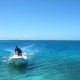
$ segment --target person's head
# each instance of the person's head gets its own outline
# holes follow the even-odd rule
[[[17,44],[16,47],[17,48],[18,48]]]

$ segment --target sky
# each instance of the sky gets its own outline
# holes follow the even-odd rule
[[[0,0],[0,40],[5,39],[18,39],[37,40],[80,40],[80,0]]]

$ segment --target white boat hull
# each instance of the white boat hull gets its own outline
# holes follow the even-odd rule
[[[8,61],[10,63],[18,65],[27,63],[27,56],[23,56],[13,55],[15,56],[10,57]]]

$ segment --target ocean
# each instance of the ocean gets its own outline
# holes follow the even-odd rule
[[[80,80],[80,41],[70,41],[64,40],[66,41],[62,40],[1,40],[0,43],[0,80]],[[8,61],[9,57],[13,55],[14,51],[16,45],[17,45],[22,49],[23,53],[24,56],[25,54],[28,58],[28,61],[26,65],[27,66],[14,66],[16,67],[9,65]]]

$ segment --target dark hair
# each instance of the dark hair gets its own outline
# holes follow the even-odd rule
[[[16,47],[17,48],[18,48],[17,44]]]

